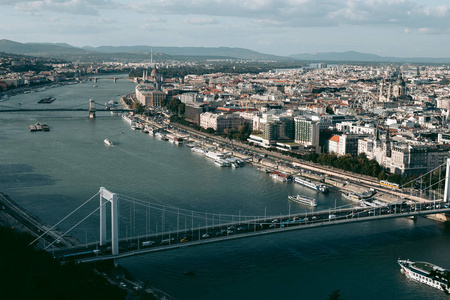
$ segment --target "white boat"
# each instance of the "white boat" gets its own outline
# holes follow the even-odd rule
[[[131,124],[133,121],[133,119],[126,114],[123,114],[122,117],[123,121],[124,120],[131,125]]]
[[[221,167],[228,167],[230,166],[229,162],[225,161],[227,160],[220,159],[219,160],[215,160],[215,164]]]
[[[288,196],[288,199],[297,203],[303,204],[316,207],[317,205],[316,199],[306,196],[301,195],[297,195],[295,196]]]
[[[317,184],[308,179],[307,179],[300,177],[295,177],[294,180],[297,183],[312,189],[317,191],[320,192],[324,193],[328,192],[328,188],[325,185],[321,184]]]
[[[112,140],[111,142],[109,139],[104,139],[103,143],[104,141],[104,145],[105,144],[109,146],[113,146]]]
[[[198,153],[205,154],[205,150],[201,148],[193,147],[192,146],[191,151]]]
[[[288,174],[281,172],[277,171],[273,171],[270,175],[273,179],[275,179],[279,181],[286,182],[291,180],[291,176]]]
[[[164,134],[160,132],[156,132],[155,135],[155,137],[162,139],[165,137],[165,134]]]
[[[413,262],[409,260],[400,260],[399,258],[398,262],[401,268],[401,272],[407,276],[408,278],[428,285],[435,288],[443,291],[448,295],[450,292],[449,279],[450,275],[450,271],[430,263],[426,262]]]
[[[205,153],[205,156],[212,159],[217,160],[222,159],[224,156],[224,154],[219,152],[209,151]]]

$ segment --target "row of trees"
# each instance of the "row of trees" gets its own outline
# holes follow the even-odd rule
[[[378,177],[382,171],[379,163],[375,160],[369,160],[364,153],[359,155],[355,160],[351,155],[338,156],[334,153],[325,153],[319,154],[315,153],[311,153],[301,157],[304,159],[312,162],[330,166],[340,169],[353,172],[359,174],[366,175],[374,177]]]
[[[299,155],[294,155],[298,158],[317,163],[360,174],[378,178],[380,180],[386,180],[392,183],[396,183],[403,187],[422,188],[431,187],[432,190],[439,190],[443,189],[444,184],[442,181],[445,177],[445,170],[436,170],[429,175],[425,176],[419,175],[409,175],[405,176],[401,174],[390,174],[383,170],[377,161],[368,159],[365,153],[360,154],[356,159],[352,158],[350,154],[337,157],[337,155],[333,153],[325,153],[319,154],[315,153],[311,153],[303,156]]]

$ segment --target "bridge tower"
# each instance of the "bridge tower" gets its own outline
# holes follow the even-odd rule
[[[450,189],[449,191],[450,185],[450,158],[447,158],[446,171],[445,179],[445,183],[444,196],[443,201],[448,203],[449,201],[449,195]]]
[[[95,117],[96,110],[95,105],[95,100],[91,99],[89,101],[89,117],[90,119],[94,119]]]
[[[106,245],[106,207],[108,200],[111,204],[111,239],[112,255],[119,255],[119,240],[118,233],[119,229],[118,208],[118,195],[109,191],[103,187],[100,188],[100,245]]]

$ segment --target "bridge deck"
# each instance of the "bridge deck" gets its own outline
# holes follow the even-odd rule
[[[412,210],[399,213],[382,214],[381,208],[361,210],[358,212],[367,214],[367,216],[359,216],[356,214],[352,217],[348,215],[341,215],[352,211],[351,209],[332,211],[332,215],[338,216],[332,219],[327,218],[331,211],[322,211],[309,216],[328,216],[324,218],[294,223],[286,223],[286,220],[296,217],[304,219],[306,215],[286,216],[277,217],[278,221],[274,223],[271,219],[261,219],[217,225],[214,227],[203,227],[192,230],[184,231],[176,231],[165,233],[163,236],[154,234],[146,237],[142,237],[128,241],[127,244],[135,244],[137,248],[125,250],[121,249],[119,255],[111,255],[102,251],[91,257],[84,257],[76,260],[80,262],[91,262],[105,260],[122,258],[149,253],[178,249],[192,246],[196,246],[232,240],[279,233],[288,232],[295,230],[304,230],[329,226],[348,224],[388,219],[420,216],[434,214],[450,213],[450,208],[445,208],[415,211]],[[61,257],[68,253],[75,253],[87,249],[84,247],[77,247],[75,248],[58,250],[55,255]],[[234,227],[234,231],[225,235],[217,236],[212,234],[204,239],[202,234],[216,232],[220,229]],[[140,247],[140,242],[151,239],[155,243],[148,247]],[[188,235],[190,240],[185,242],[179,242],[177,238]],[[379,210],[379,214],[372,215],[367,212],[371,210],[375,212]],[[241,232],[237,231],[236,228],[243,227],[244,229],[247,225],[247,229]],[[125,243],[125,240],[121,240],[120,244]],[[166,243],[170,239],[174,240]],[[91,243],[91,247],[95,246]]]

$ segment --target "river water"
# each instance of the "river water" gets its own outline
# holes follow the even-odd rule
[[[320,195],[298,185],[281,183],[249,166],[237,169],[216,167],[213,161],[192,152],[185,146],[176,146],[131,129],[119,116],[112,116],[107,112],[98,112],[96,120],[89,120],[86,112],[19,112],[15,113],[0,113],[0,190],[49,224],[54,224],[96,193],[101,185],[114,192],[148,202],[214,214],[257,215],[277,215],[310,210],[305,206],[289,204],[286,195],[301,193],[318,198],[319,210],[349,203],[337,194]],[[443,293],[430,287],[407,280],[400,272],[396,261],[398,257],[431,262],[450,269],[450,256],[446,254],[450,246],[450,226],[419,218],[416,222],[408,219],[388,220],[285,233],[207,245],[123,259],[118,262],[137,278],[145,281],[179,299],[266,299],[283,298],[306,299],[326,299],[332,291],[339,289],[344,299],[447,299]],[[116,83],[103,78],[94,87],[92,82],[54,88],[28,94],[14,96],[4,102],[0,102],[0,106],[31,108],[88,106],[89,98],[102,103],[133,91],[134,84],[122,79]],[[94,214],[72,232],[81,241],[98,241],[98,215]],[[61,232],[68,229],[99,204],[96,199],[93,204],[80,209],[76,218],[60,225]],[[28,126],[37,122],[50,125],[51,132],[29,132]],[[127,218],[121,225],[121,236],[131,234],[133,226]],[[156,231],[157,221],[153,220],[150,225],[134,226],[133,232],[145,230]],[[51,104],[37,104],[38,100],[51,96],[57,99]],[[105,138],[112,140],[116,146],[110,148],[102,143]],[[166,229],[175,229],[175,224],[167,220]],[[126,218],[131,210],[125,207],[121,212]],[[195,272],[194,276],[183,275],[189,271]]]

